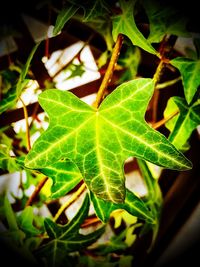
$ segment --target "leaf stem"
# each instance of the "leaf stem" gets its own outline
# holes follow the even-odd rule
[[[87,228],[87,227],[97,223],[100,223],[102,221],[97,217],[96,216],[93,218],[87,218],[83,223],[81,226],[81,228]]]
[[[29,127],[28,118],[28,114],[26,106],[24,102],[20,96],[19,98],[23,106],[24,115],[26,126],[26,135],[27,145],[27,149],[29,152],[31,148],[30,135]]]
[[[46,182],[47,182],[48,178],[49,177],[44,177],[44,178],[40,180],[40,181],[36,187],[32,194],[26,203],[25,207],[30,206],[33,202],[36,197],[39,193]]]
[[[77,191],[73,194],[71,198],[60,207],[53,219],[55,223],[57,221],[60,216],[74,201],[83,193],[86,188],[86,186],[84,182]]]
[[[181,76],[178,77],[172,80],[161,83],[156,85],[156,89],[163,89],[172,85],[176,83],[181,80]]]
[[[164,67],[165,63],[164,61],[160,60],[159,64],[158,65],[155,73],[153,77],[153,80],[155,84],[156,86],[159,81],[162,74],[162,71]]]
[[[157,122],[152,125],[153,129],[157,129],[163,125],[170,120],[179,113],[179,110],[177,110],[175,111],[167,117],[162,119],[163,120],[161,120]]]
[[[117,40],[113,49],[110,61],[107,69],[101,84],[99,89],[97,95],[96,99],[93,105],[96,108],[98,108],[101,102],[104,95],[106,88],[107,90],[108,85],[110,82],[113,75],[114,70],[119,56],[123,41],[124,38],[122,34],[119,34],[117,38]]]

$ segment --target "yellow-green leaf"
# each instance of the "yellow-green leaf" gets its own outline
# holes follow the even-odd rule
[[[63,158],[68,158],[78,166],[89,189],[99,197],[116,203],[120,203],[124,201],[125,193],[123,164],[128,157],[133,156],[144,159],[153,163],[167,168],[179,170],[191,169],[191,163],[168,141],[166,137],[153,129],[145,122],[144,117],[147,106],[154,89],[154,84],[152,79],[143,79],[141,78],[122,84],[103,101],[98,110],[97,110],[83,102],[71,93],[53,89],[44,91],[39,97],[39,101],[41,105],[48,114],[50,119],[50,123],[49,127],[36,141],[32,149],[27,156],[25,162],[26,167],[36,169],[46,167]]]

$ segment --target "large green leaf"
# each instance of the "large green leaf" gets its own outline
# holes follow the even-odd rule
[[[181,114],[177,115],[173,128],[171,124],[170,127],[171,132],[169,136],[169,141],[180,150],[184,150],[184,146],[189,139],[194,129],[196,129],[199,124],[200,126],[200,100],[198,100],[194,103],[190,105],[188,105],[184,98],[178,97],[172,97],[168,102],[167,109],[166,107],[165,113],[167,113],[168,105],[170,108],[171,104],[169,103],[173,102],[180,111],[180,113]]]
[[[190,104],[192,100],[200,85],[200,60],[193,60],[186,58],[180,57],[178,57],[170,61],[171,64],[177,68],[180,72],[182,76],[182,78],[184,90],[185,97],[188,103],[189,104]]]
[[[123,202],[125,195],[123,165],[125,160],[131,156],[142,158],[158,165],[177,170],[185,170],[191,167],[191,163],[167,140],[165,136],[154,130],[145,122],[144,117],[147,106],[153,92],[154,84],[152,79],[138,79],[125,83],[120,86],[106,98],[97,110],[83,102],[71,93],[60,91],[55,89],[47,90],[39,96],[39,101],[41,105],[47,112],[50,118],[50,124],[48,130],[41,135],[34,144],[32,149],[27,156],[24,164],[29,168],[37,169],[45,167],[62,158],[67,158],[73,161],[78,166],[89,189],[99,197],[117,203]]]
[[[156,54],[158,54],[151,44],[143,35],[138,29],[135,22],[133,14],[133,9],[135,5],[136,0],[132,1],[131,0],[125,1],[126,0],[121,0],[120,2],[120,6],[122,10],[122,14],[113,17],[113,32],[112,30],[114,40],[116,40],[119,33],[126,35],[132,42],[134,46],[135,45],[139,47],[152,54],[158,55]]]
[[[39,248],[36,254],[39,257],[43,258],[48,265],[54,267],[58,267],[62,262],[67,253],[75,251],[79,251],[84,248],[90,245],[98,239],[102,235],[104,231],[104,227],[97,230],[90,234],[85,235],[79,234],[79,229],[81,225],[87,216],[89,209],[89,204],[90,204],[88,195],[86,195],[85,199],[77,214],[75,216],[69,223],[63,226],[55,223],[48,218],[45,219],[45,228],[51,240]]]
[[[93,203],[95,211],[97,215],[103,222],[107,222],[109,220],[111,212],[118,209],[123,209],[127,211],[132,215],[133,215],[150,223],[154,223],[154,219],[152,215],[150,210],[148,209],[143,201],[132,192],[130,190],[126,189],[126,196],[125,201],[126,202],[117,204],[109,201],[105,201],[96,197],[92,192],[90,194],[91,200]]]
[[[148,41],[152,43],[159,43],[163,38],[166,34],[171,34],[179,36],[189,36],[189,34],[187,30],[186,29],[187,19],[182,13],[180,10],[170,5],[166,2],[164,2],[153,0],[144,1],[146,0],[140,0],[142,3],[148,16],[150,27],[150,33],[148,37]]]
[[[72,162],[68,160],[62,160],[64,161],[59,161],[53,164],[52,165],[42,169],[40,169],[40,172],[44,174],[53,180],[53,184],[51,188],[51,192],[52,192],[51,198],[58,198],[63,196],[69,192],[72,189],[82,180],[82,176],[77,166]]]

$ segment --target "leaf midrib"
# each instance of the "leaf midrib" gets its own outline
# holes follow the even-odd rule
[[[100,146],[99,125],[99,115],[100,117],[99,111],[96,112],[95,123],[95,130],[96,148],[96,154],[97,158],[99,165],[98,163],[100,170],[102,180],[103,178],[104,183],[104,187],[109,198],[112,202],[116,202],[115,201],[110,193],[113,190],[110,190],[109,185],[110,185],[109,181],[109,177],[107,178],[105,174],[103,169],[104,163],[102,162],[102,158],[100,150]]]

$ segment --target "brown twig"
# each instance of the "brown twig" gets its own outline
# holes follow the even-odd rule
[[[96,99],[93,105],[96,108],[98,108],[103,98],[105,91],[106,90],[108,86],[111,81],[115,67],[117,63],[118,58],[119,56],[123,41],[124,38],[122,34],[119,34],[117,38],[117,40],[113,49],[111,58],[107,69],[104,77],[101,84],[99,89],[97,95]]]
[[[86,228],[94,224],[100,223],[101,221],[98,217],[94,216],[96,217],[88,218],[82,223],[81,228]]]
[[[179,110],[176,110],[176,111],[169,115],[168,117],[164,118],[161,120],[157,122],[152,124],[152,128],[157,129],[163,125],[174,117],[179,113]]]
[[[38,184],[35,188],[35,189],[30,197],[26,203],[25,207],[32,205],[33,202],[39,193],[46,182],[47,182],[48,178],[49,177],[45,177],[43,178],[42,178]]]
[[[60,207],[53,219],[56,222],[62,213],[73,203],[74,203],[75,200],[85,191],[86,187],[85,183],[83,183],[79,188],[72,196],[71,198]]]

